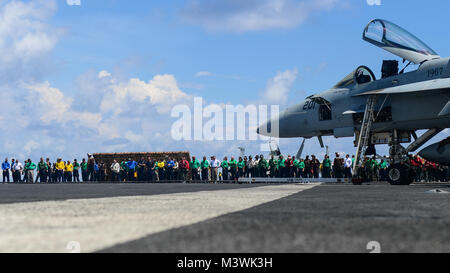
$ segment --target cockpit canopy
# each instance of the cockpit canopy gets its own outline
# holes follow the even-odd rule
[[[349,88],[357,83],[358,85],[368,83],[376,80],[376,78],[374,74],[368,67],[364,66],[360,66],[355,70],[353,71],[342,80],[333,87],[337,89],[342,88]]]
[[[385,20],[377,19],[370,22],[366,27],[363,34],[363,39],[396,55],[406,60],[408,60],[416,64],[420,64],[425,61],[437,58],[440,58],[439,55],[419,39],[407,31],[395,24]]]

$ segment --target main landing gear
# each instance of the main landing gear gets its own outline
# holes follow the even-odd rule
[[[415,139],[416,140],[405,149],[399,142],[397,129],[392,132],[392,140],[390,144],[390,152],[391,164],[387,171],[387,176],[388,182],[392,185],[409,185],[413,182],[415,177],[415,173],[410,164],[410,159],[408,155],[409,153],[414,152],[435,136],[440,133],[444,129],[430,129],[420,137]]]

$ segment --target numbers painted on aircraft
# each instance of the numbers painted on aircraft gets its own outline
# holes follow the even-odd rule
[[[427,71],[427,74],[429,78],[433,78],[435,77],[442,76],[443,72],[444,72],[444,68],[442,67],[439,68],[431,69]]]
[[[307,101],[303,107],[304,112],[305,111],[315,109],[316,103],[313,101]]]

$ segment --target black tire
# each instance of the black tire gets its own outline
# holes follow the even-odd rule
[[[399,164],[394,164],[387,170],[387,174],[388,182],[392,185],[411,185],[414,179],[413,173],[407,166]]]

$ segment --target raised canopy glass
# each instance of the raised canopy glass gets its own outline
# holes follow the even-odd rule
[[[377,19],[370,22],[365,29],[363,35],[363,39],[375,45],[385,49],[392,53],[397,55],[407,60],[409,60],[415,63],[419,63],[437,57],[439,57],[438,54],[419,39],[404,29],[395,24],[385,20]]]

